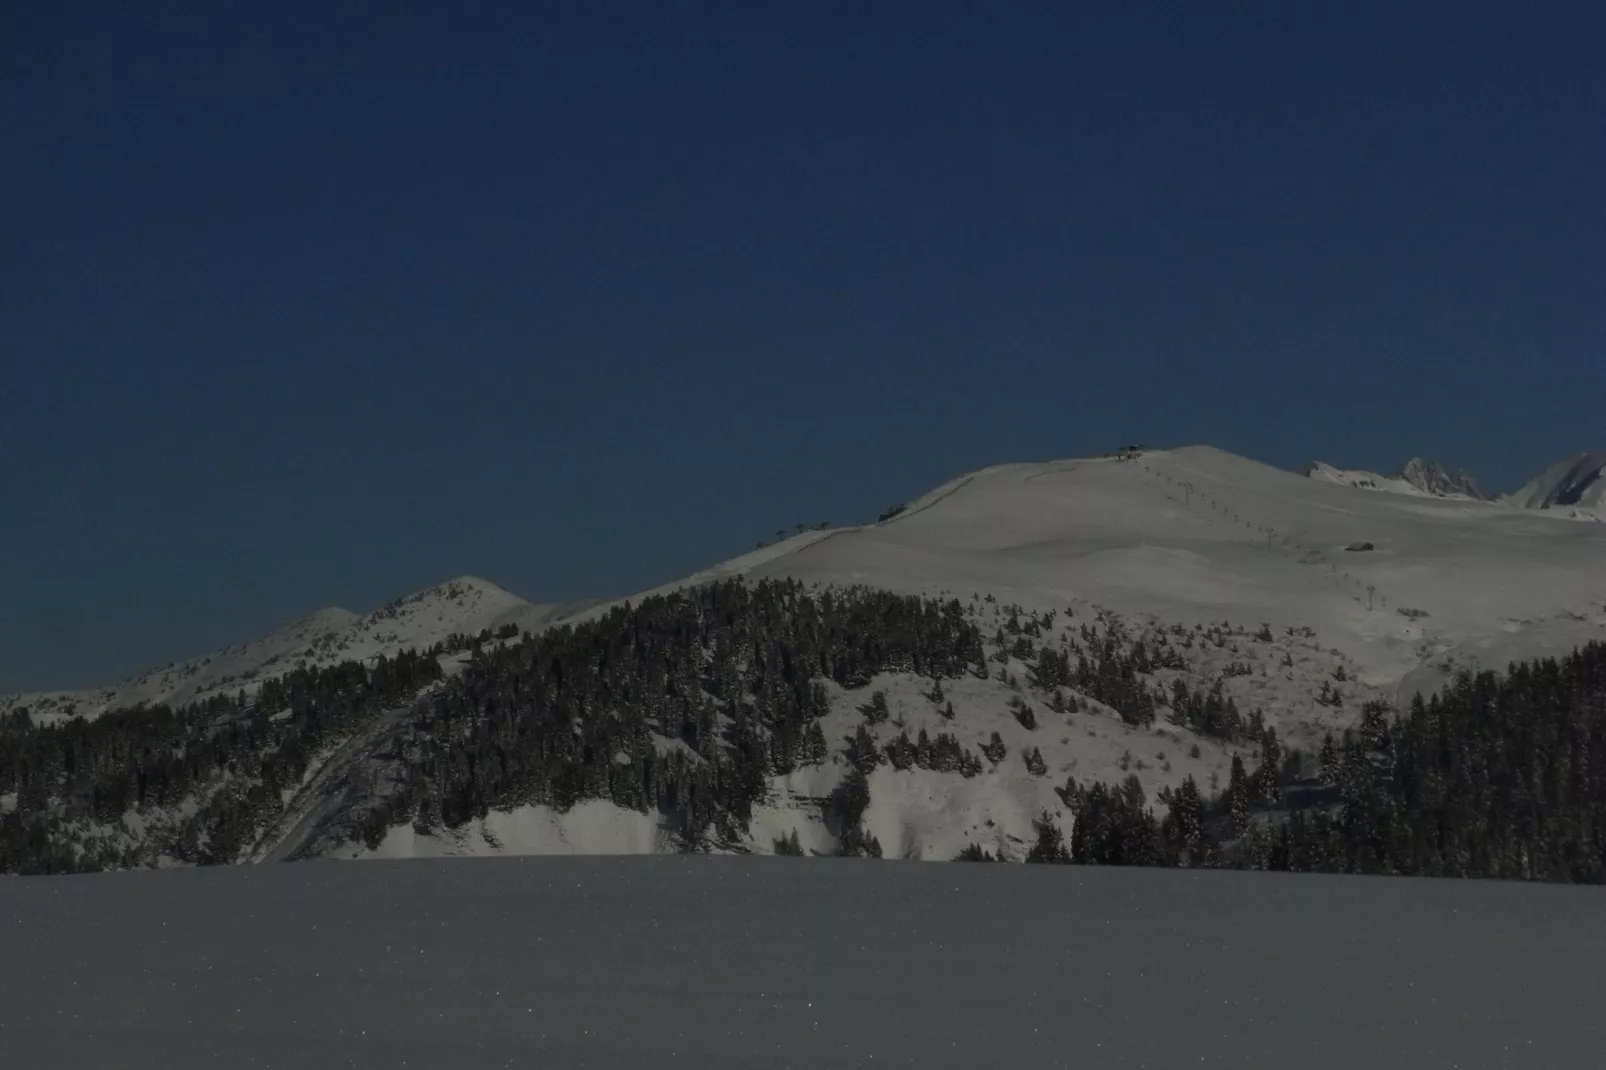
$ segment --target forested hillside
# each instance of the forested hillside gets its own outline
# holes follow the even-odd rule
[[[990,805],[1037,805],[1035,843],[997,834],[944,857],[1111,864],[1202,866],[1600,881],[1606,856],[1606,647],[1461,679],[1397,717],[1379,700],[1360,701],[1340,661],[1305,696],[1269,682],[1321,648],[1295,629],[1139,626],[1103,614],[1031,613],[976,595],[935,599],[781,581],[727,581],[620,606],[599,619],[533,634],[458,636],[429,650],[293,673],[248,692],[179,709],[143,708],[39,727],[19,712],[0,725],[0,871],[46,872],[253,860],[303,814],[311,830],[296,855],[329,853],[342,843],[378,844],[399,827],[427,837],[524,806],[560,812],[593,800],[656,819],[671,849],[802,852],[796,833],[766,841],[753,833],[754,815],[800,778],[821,788],[802,803],[820,830],[814,850],[866,855],[908,853],[878,839],[866,815],[884,790],[966,799],[992,829]],[[317,779],[331,757],[359,741],[367,748],[334,790]],[[1290,728],[1328,723],[1335,731],[1304,749],[1291,745]],[[1094,746],[1129,746],[1118,764],[1077,763]],[[1242,708],[1237,697],[1284,696],[1302,709]],[[886,682],[912,681],[889,701]]]
[[[1414,701],[1405,717],[1391,721],[1386,706],[1368,702],[1358,729],[1324,742],[1313,771],[1295,755],[1278,772],[1275,748],[1252,774],[1236,761],[1228,791],[1206,803],[1190,781],[1179,791],[1161,793],[1162,818],[1147,810],[1142,789],[1131,779],[1122,787],[1068,784],[1062,795],[1075,820],[1068,846],[1046,817],[1029,861],[1133,865],[1214,866],[1276,870],[1601,882],[1606,862],[1606,646],[1594,644],[1564,659],[1513,666],[1508,674],[1464,675],[1440,695]]]
[[[214,864],[235,862],[294,793],[317,755],[372,722],[386,707],[413,702],[420,689],[442,676],[438,657],[408,652],[367,665],[351,662],[325,669],[302,669],[263,684],[254,695],[221,696],[177,710],[162,706],[116,711],[92,720],[76,719],[34,727],[25,709],[12,712],[0,727],[0,871],[65,872],[171,864]]]

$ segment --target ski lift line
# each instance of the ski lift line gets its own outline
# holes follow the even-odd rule
[[[1244,520],[1245,527],[1260,531],[1266,535],[1266,549],[1275,549],[1275,543],[1280,539],[1288,549],[1305,550],[1304,544],[1283,537],[1269,526],[1256,529],[1250,521]],[[1375,608],[1387,606],[1387,596],[1376,594],[1376,585],[1372,585],[1366,602],[1355,596],[1357,602],[1372,612]],[[1163,475],[1167,482],[1173,482],[1184,489],[1190,500],[1187,504],[1191,511],[1191,495],[1194,488],[1191,482],[1186,480],[1174,481],[1170,475]],[[1330,572],[1337,572],[1337,566],[1330,563],[1322,550],[1313,548],[1311,552],[1320,563],[1326,564]],[[1346,572],[1336,574],[1340,585],[1353,581],[1357,587],[1364,586],[1360,580]],[[1200,500],[1218,509],[1217,501],[1201,491]],[[1229,512],[1234,519],[1239,519],[1238,514],[1220,507],[1222,512]],[[1252,540],[1257,546],[1259,540]]]

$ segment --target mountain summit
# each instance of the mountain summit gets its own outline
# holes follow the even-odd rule
[[[1439,497],[1464,496],[1475,500],[1484,501],[1490,500],[1471,475],[1463,471],[1452,473],[1437,462],[1418,457],[1409,460],[1401,471],[1399,478],[1422,492]]]
[[[329,666],[352,660],[366,662],[410,649],[424,650],[457,634],[471,634],[512,625],[535,630],[563,613],[585,605],[532,604],[488,581],[472,576],[461,577],[400,598],[362,616],[341,608],[324,608],[267,634],[200,657],[164,666],[101,688],[0,695],[0,717],[25,708],[39,723],[52,723],[73,717],[95,717],[107,711],[145,705],[181,706],[257,688],[261,683],[301,668]]]
[[[1509,504],[1528,509],[1568,508],[1590,510],[1606,506],[1606,450],[1577,454],[1553,465],[1528,482],[1523,488],[1503,499]]]

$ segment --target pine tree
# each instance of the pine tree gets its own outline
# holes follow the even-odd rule
[[[1389,708],[1387,704],[1377,701],[1369,701],[1363,707],[1359,733],[1361,745],[1367,750],[1373,752],[1382,752],[1388,749],[1390,741],[1390,735],[1388,722]]]
[[[868,781],[864,773],[857,769],[850,769],[839,785],[827,799],[828,812],[838,827],[838,836],[846,838],[857,829],[863,814],[869,804],[870,792]]]
[[[1279,801],[1281,797],[1279,774],[1281,749],[1277,740],[1275,728],[1269,726],[1264,729],[1261,739],[1260,765],[1255,774],[1261,800],[1272,803]]]
[[[849,765],[862,775],[867,775],[875,770],[882,760],[880,751],[865,725],[861,723],[856,728],[853,736],[848,737],[845,757]]]
[[[1234,754],[1232,760],[1228,791],[1232,828],[1232,833],[1235,838],[1243,836],[1249,828],[1253,812],[1255,792],[1250,783],[1241,756]]]
[[[1070,853],[1066,847],[1062,833],[1050,814],[1045,812],[1033,823],[1037,833],[1037,840],[1026,856],[1026,863],[1047,864],[1065,864],[1071,861]]]
[[[871,693],[869,702],[858,707],[859,711],[864,715],[866,722],[872,725],[881,724],[888,720],[890,713],[885,693],[879,689]]]
[[[1332,734],[1328,732],[1324,737],[1319,756],[1318,777],[1323,784],[1333,785],[1339,784],[1339,772],[1340,768],[1338,754]]]
[[[815,765],[823,763],[828,758],[828,747],[823,731],[818,721],[811,721],[805,731],[804,744],[802,750],[802,764]]]
[[[1205,807],[1203,798],[1194,779],[1190,776],[1171,794],[1164,830],[1176,864],[1183,866],[1198,866],[1204,863],[1208,855],[1204,825]]]

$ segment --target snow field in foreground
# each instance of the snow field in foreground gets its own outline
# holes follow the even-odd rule
[[[558,1066],[714,1070],[743,1067],[1264,1067],[1268,1068],[1597,1067],[1606,1036],[1597,996],[1606,925],[1599,889],[1486,882],[1088,868],[729,858],[545,858],[290,865],[58,878],[0,878],[0,915],[9,931],[0,965],[0,1048],[7,1066],[131,1070]]]

